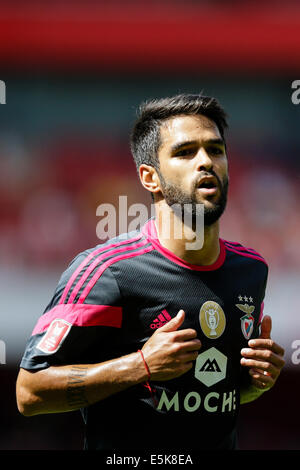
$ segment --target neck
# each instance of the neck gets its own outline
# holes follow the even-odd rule
[[[199,230],[192,228],[183,222],[181,217],[176,216],[172,209],[166,203],[154,205],[156,214],[155,222],[158,238],[161,245],[169,250],[178,257],[192,264],[205,266],[213,264],[218,258],[220,253],[219,234],[219,221],[209,226],[201,226]]]

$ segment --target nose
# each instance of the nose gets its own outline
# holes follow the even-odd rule
[[[212,170],[213,166],[213,162],[206,150],[205,148],[200,148],[198,153],[197,156],[197,168],[195,168],[199,171],[207,171]]]

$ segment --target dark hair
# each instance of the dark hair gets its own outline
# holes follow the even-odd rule
[[[215,122],[219,130],[221,136],[225,144],[224,132],[227,127],[227,116],[224,110],[216,99],[212,97],[204,96],[200,94],[180,94],[175,96],[151,100],[145,102],[140,105],[138,117],[135,123],[131,134],[130,143],[132,153],[137,169],[142,164],[150,165],[157,169],[159,168],[158,150],[161,144],[161,140],[160,129],[162,122],[175,116],[184,115],[200,115],[205,116]]]

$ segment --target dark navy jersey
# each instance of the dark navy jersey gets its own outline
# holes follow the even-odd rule
[[[153,333],[183,309],[187,315],[181,328],[195,328],[202,347],[192,369],[178,378],[162,382],[150,382],[150,388],[140,383],[81,410],[86,425],[85,448],[90,449],[230,449],[235,447],[235,433],[240,401],[240,387],[248,370],[240,365],[240,350],[247,345],[249,338],[258,337],[268,272],[267,263],[257,252],[238,243],[220,239],[220,253],[216,262],[208,266],[193,265],[177,257],[158,242],[154,219],[150,219],[141,230],[121,235],[78,255],[62,275],[50,304],[38,321],[28,342],[20,366],[25,369],[36,370],[58,365],[98,363],[134,352],[141,348]]]

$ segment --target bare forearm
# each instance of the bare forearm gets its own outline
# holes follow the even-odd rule
[[[25,370],[21,370],[17,382],[17,395],[18,407],[21,413],[29,416],[38,414],[62,412],[72,411],[97,402],[109,396],[146,380],[147,376],[141,357],[139,353],[134,353],[123,357],[98,364],[86,364],[51,367],[47,369],[35,372],[30,372]]]
[[[197,358],[201,343],[196,337],[196,331],[192,329],[177,330],[183,323],[185,316],[184,312],[180,311],[177,316],[155,332],[143,346],[142,350],[122,357],[98,364],[88,365],[70,365],[50,368],[36,372],[30,372],[21,368],[17,383],[17,397],[18,407],[21,413],[28,416],[39,414],[71,411],[95,403],[123,390],[149,379],[162,381],[169,380],[180,376],[192,368],[193,362]]]

